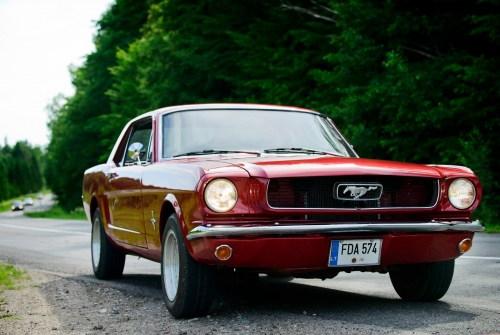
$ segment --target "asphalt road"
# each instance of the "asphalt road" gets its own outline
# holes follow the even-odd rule
[[[393,289],[388,275],[365,273],[343,273],[331,280],[309,280],[303,279],[279,280],[261,276],[260,285],[239,287],[231,286],[220,288],[211,312],[228,317],[241,318],[240,312],[235,312],[243,301],[246,312],[265,322],[269,317],[284,322],[297,322],[310,332],[320,326],[327,329],[335,324],[336,331],[344,324],[349,333],[359,325],[359,334],[373,331],[378,333],[426,334],[500,334],[500,235],[475,234],[473,249],[457,260],[453,282],[447,294],[439,302],[425,303],[410,303],[400,300]],[[90,253],[90,223],[83,221],[75,221],[26,218],[19,212],[0,213],[0,261],[86,280],[93,280]],[[128,255],[123,279],[106,283],[119,290],[125,290],[130,293],[137,292],[137,297],[161,297],[159,264]]]

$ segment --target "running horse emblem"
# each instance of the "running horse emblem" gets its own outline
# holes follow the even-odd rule
[[[376,190],[377,188],[376,186],[372,186],[367,188],[365,187],[347,186],[344,190],[343,192],[344,194],[349,191],[351,192],[350,195],[354,199],[358,199],[362,196],[366,194],[368,191],[372,190]]]

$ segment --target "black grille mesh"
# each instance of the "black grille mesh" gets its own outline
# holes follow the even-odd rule
[[[278,208],[330,208],[334,209],[353,208],[390,208],[394,207],[411,208],[431,207],[435,204],[438,191],[438,183],[436,179],[416,177],[372,176],[345,176],[341,177],[314,177],[292,178],[278,178],[270,180],[268,190],[268,202],[271,207]],[[360,200],[339,200],[334,198],[334,188],[336,183],[352,184],[361,183],[379,183],[384,187],[381,199],[368,201]],[[367,192],[366,197],[371,196]]]

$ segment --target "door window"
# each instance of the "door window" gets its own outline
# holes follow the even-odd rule
[[[146,119],[148,120],[138,122],[133,125],[133,129],[129,138],[124,157],[123,165],[133,165],[150,163],[152,158],[152,122],[150,118]]]

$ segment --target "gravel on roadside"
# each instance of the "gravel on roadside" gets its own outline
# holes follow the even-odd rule
[[[487,313],[486,318],[465,320],[465,312],[449,310],[446,303],[411,305],[395,300],[383,301],[391,306],[389,315],[383,311],[366,314],[371,309],[364,304],[377,304],[369,297],[333,292],[322,300],[318,298],[318,291],[325,295],[325,289],[302,286],[297,292],[291,288],[301,285],[284,280],[261,277],[261,283],[245,284],[230,282],[219,283],[216,298],[208,316],[189,319],[174,319],[165,308],[161,291],[160,276],[126,274],[121,280],[105,281],[98,280],[92,275],[71,275],[24,268],[29,273],[31,281],[23,281],[21,290],[7,290],[0,294],[7,304],[1,305],[12,317],[0,318],[0,335],[76,334],[83,335],[132,334],[172,334],[176,335],[215,334],[375,334],[401,334],[406,335],[439,334],[492,334],[478,330],[485,321],[495,323],[494,317]],[[313,302],[301,295],[305,293],[316,297]],[[375,323],[371,314],[385,319]],[[438,315],[430,317],[429,313],[443,313],[443,321]]]
[[[246,310],[244,300],[232,301],[220,297],[216,299],[209,316],[190,319],[173,319],[165,308],[161,295],[155,296],[115,288],[106,281],[99,281],[88,276],[73,276],[58,275],[36,270],[28,269],[32,281],[25,283],[23,289],[6,291],[0,295],[7,303],[7,308],[12,317],[0,319],[0,335],[49,334],[171,334],[179,335],[198,334],[380,334],[394,333],[377,327],[348,325],[344,322],[317,318],[315,314],[304,311],[299,314],[281,311],[264,317],[254,310]]]

